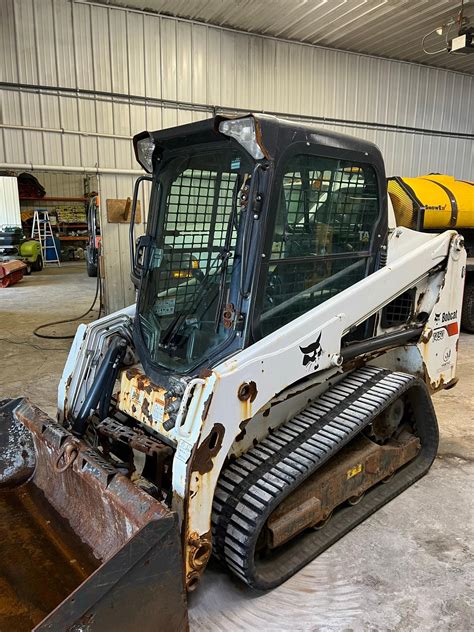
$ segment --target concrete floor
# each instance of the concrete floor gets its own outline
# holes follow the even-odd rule
[[[435,395],[434,401],[440,425],[441,439],[438,457],[428,475],[363,523],[281,587],[267,594],[254,594],[229,577],[216,563],[211,563],[198,590],[189,597],[191,632],[277,631],[281,630],[306,631],[422,631],[435,630],[463,632],[474,629],[473,554],[474,516],[472,506],[474,475],[474,336],[462,334],[460,343],[458,387]],[[87,278],[84,264],[74,263],[36,273],[11,288],[0,290],[0,346],[3,361],[0,366],[0,398],[25,395],[54,417],[57,384],[67,355],[68,341],[38,340],[31,332],[39,324],[81,314],[91,304],[96,280]],[[74,333],[75,324],[56,326],[50,330],[62,334]]]

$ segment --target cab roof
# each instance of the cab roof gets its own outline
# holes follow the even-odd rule
[[[150,132],[144,132],[134,137],[134,142],[146,136],[152,137],[156,147],[162,151],[179,149],[191,145],[222,141],[229,137],[219,132],[219,124],[223,121],[250,117],[254,119],[258,142],[267,160],[275,160],[288,146],[301,143],[348,154],[352,153],[365,156],[364,162],[383,162],[380,151],[374,143],[352,136],[340,133],[320,127],[312,123],[290,120],[266,114],[254,113],[248,113],[237,116],[217,115],[211,118],[187,124]]]

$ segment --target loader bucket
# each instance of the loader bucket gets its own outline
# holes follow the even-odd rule
[[[5,632],[20,632],[24,630],[86,632],[106,631],[188,630],[187,613],[179,532],[175,513],[135,485],[82,440],[78,439],[25,399],[0,401],[0,631]]]

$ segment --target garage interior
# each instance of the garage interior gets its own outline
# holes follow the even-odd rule
[[[134,0],[99,2],[84,0],[4,0],[0,5],[0,234],[11,238],[13,228],[21,229],[25,241],[38,236],[33,231],[35,216],[47,238],[41,245],[42,266],[31,265],[20,246],[8,257],[0,248],[0,343],[4,360],[0,366],[0,405],[24,397],[54,421],[74,381],[73,366],[85,338],[73,338],[80,323],[89,325],[122,309],[120,318],[132,323],[137,290],[145,292],[147,236],[157,230],[152,209],[159,205],[150,180],[135,184],[146,172],[146,155],[137,151],[138,141],[151,139],[173,155],[189,146],[190,175],[167,205],[175,214],[164,250],[153,257],[171,261],[172,290],[192,276],[205,288],[214,273],[235,274],[227,241],[237,224],[218,218],[227,201],[238,196],[245,211],[246,191],[268,182],[243,172],[253,146],[237,159],[232,155],[228,180],[218,150],[197,177],[197,152],[209,132],[223,136],[232,117],[252,122],[258,160],[281,150],[286,127],[332,146],[312,173],[297,160],[282,180],[288,211],[273,210],[273,217],[287,211],[281,233],[260,256],[255,242],[242,246],[242,260],[273,259],[309,226],[318,231],[318,256],[330,258],[305,274],[305,288],[356,264],[336,240],[338,225],[357,212],[343,200],[342,218],[333,223],[330,212],[311,225],[307,209],[322,209],[331,195],[366,196],[365,214],[375,195],[397,226],[387,224],[389,261],[376,266],[393,268],[385,284],[392,296],[338,334],[338,354],[333,354],[322,328],[312,350],[300,342],[305,377],[322,371],[324,355],[334,358],[326,367],[331,389],[340,375],[360,371],[366,363],[392,371],[411,372],[430,385],[440,434],[437,454],[429,471],[272,590],[253,590],[206,549],[204,563],[187,574],[187,546],[203,547],[205,527],[186,542],[186,528],[175,541],[159,542],[159,553],[142,553],[125,579],[109,580],[117,565],[83,592],[100,555],[86,574],[86,562],[65,558],[72,550],[61,544],[61,535],[76,524],[60,510],[69,504],[94,531],[106,533],[94,494],[81,508],[80,484],[67,483],[55,497],[53,512],[69,523],[50,537],[53,562],[45,566],[49,584],[29,572],[37,560],[30,544],[36,529],[51,532],[45,517],[22,526],[23,515],[50,502],[45,486],[39,497],[10,501],[9,460],[20,450],[7,426],[16,413],[0,411],[0,485],[1,540],[10,542],[7,554],[0,554],[0,630],[133,630],[365,630],[472,630],[473,533],[474,305],[474,9],[473,0],[400,2],[343,0],[287,2]],[[390,259],[390,240],[408,228],[427,236],[455,229],[463,236],[468,259],[449,255],[419,277],[414,252],[428,242],[415,235],[408,282],[399,283],[394,259]],[[112,389],[106,416],[127,384],[131,406],[144,401],[132,391],[161,389],[167,420],[190,411],[178,398],[193,398],[193,391],[159,387],[153,362],[146,363],[129,338],[120,361],[128,369],[101,390]],[[135,444],[129,449],[135,469],[131,475],[116,453],[110,456],[119,474],[181,522],[198,490],[179,502],[140,485],[149,465]],[[105,560],[116,564],[128,544],[147,531],[143,496],[126,508],[131,517],[123,547]],[[241,418],[238,437],[252,434],[252,420],[272,407],[251,408],[257,391],[233,396],[237,409],[254,411]],[[382,348],[388,356],[356,352],[369,326],[394,338]],[[162,436],[122,404],[116,421],[133,420],[134,441]],[[52,462],[51,480],[79,471],[78,434],[71,431],[72,463]],[[199,471],[204,486],[223,437],[197,442],[189,464],[203,445],[210,451]],[[287,321],[278,316],[261,330],[278,348],[290,334]],[[364,153],[378,175],[378,152],[379,147],[388,180],[383,189],[372,189],[366,163],[355,155]],[[186,373],[208,389],[213,369],[232,363],[231,356]],[[412,301],[404,321],[387,321],[387,306],[401,296]],[[397,186],[412,200],[418,225],[402,224]],[[276,277],[271,286],[270,314],[297,274]],[[361,221],[357,226],[357,253],[383,237]],[[91,425],[79,438],[102,451],[98,468],[109,453]],[[212,354],[211,337],[193,332],[194,353]],[[429,366],[438,359],[454,372],[434,385]],[[231,293],[219,307],[240,337]],[[356,276],[329,293],[329,303],[367,279]],[[441,351],[430,355],[437,336],[431,318],[444,320]],[[337,506],[310,528],[324,530],[337,520]],[[211,391],[201,419],[211,418],[220,396]],[[167,333],[169,339],[192,319],[179,314]],[[371,301],[374,291],[363,286],[350,305]],[[252,211],[255,221],[269,212],[264,194]],[[370,494],[360,490],[343,503],[360,507]],[[167,298],[160,303],[158,317],[169,317],[176,305]],[[427,344],[421,372],[411,352]],[[204,178],[214,168],[221,188],[220,192]],[[89,406],[89,416],[98,420],[102,399]],[[346,152],[336,171],[331,161],[343,147]],[[110,502],[111,488],[109,479],[99,502]],[[111,333],[95,337],[90,356]],[[96,376],[111,344],[97,355]],[[240,354],[253,349],[233,347],[236,372]],[[168,605],[153,609],[162,588]],[[212,220],[203,219],[205,202],[213,208]],[[118,604],[126,602],[136,615],[124,615]],[[242,368],[243,386],[256,385]],[[35,475],[39,470],[39,441],[36,437]],[[231,190],[233,169],[242,188]],[[268,150],[261,138],[280,139]],[[177,448],[171,440],[163,440],[164,451]],[[58,420],[70,429],[75,423],[64,416]],[[17,512],[13,528],[8,521],[13,506]],[[214,250],[225,264],[210,262]],[[325,305],[322,290],[314,311]],[[298,249],[285,257],[304,259]],[[187,125],[186,132],[161,130]],[[364,470],[348,469],[347,480]],[[340,337],[354,355],[345,356]],[[303,237],[290,247],[306,248]],[[292,311],[292,319],[304,318],[304,312]],[[157,264],[152,283],[161,282]],[[278,379],[276,359],[269,372]],[[361,139],[354,144],[337,133]],[[175,476],[165,465],[164,480]],[[41,622],[65,599],[52,618]],[[191,301],[204,300],[198,289]],[[327,322],[343,318],[338,310]],[[158,564],[147,576],[146,564]],[[144,294],[137,304],[146,310]]]

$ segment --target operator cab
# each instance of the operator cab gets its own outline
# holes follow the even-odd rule
[[[238,118],[220,117],[155,132],[144,132],[133,139],[138,162],[151,174],[152,186],[146,236],[139,238],[134,255],[133,278],[138,290],[134,343],[146,371],[155,381],[167,374],[195,374],[299,317],[373,272],[380,264],[381,248],[387,239],[386,187],[383,160],[376,145],[310,125],[263,115],[250,115]]]

